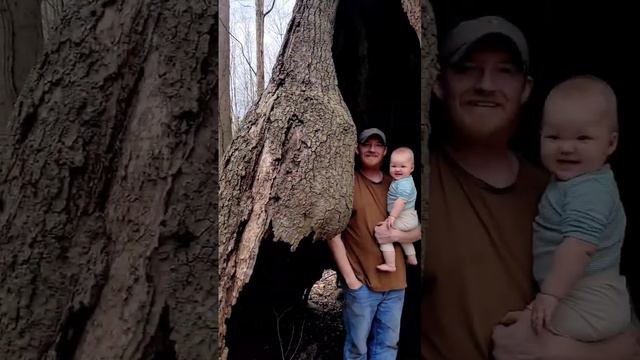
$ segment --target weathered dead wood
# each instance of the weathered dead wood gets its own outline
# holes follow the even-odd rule
[[[338,89],[331,51],[334,21],[337,1],[300,0],[296,5],[290,25],[268,86],[258,102],[245,117],[246,130],[234,139],[225,157],[220,179],[220,299],[219,317],[221,346],[224,341],[226,320],[243,286],[248,282],[255,264],[260,243],[267,240],[285,241],[293,250],[305,236],[324,240],[339,233],[346,225],[350,214],[353,179],[353,153],[356,140],[355,127]]]

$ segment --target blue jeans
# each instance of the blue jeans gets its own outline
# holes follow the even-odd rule
[[[352,290],[344,286],[344,297],[345,301],[343,315],[346,336],[343,354],[345,359],[360,359],[365,360],[370,359],[391,360],[396,359],[397,353],[402,311],[405,293],[405,289],[382,292],[371,291],[364,283],[358,290]]]

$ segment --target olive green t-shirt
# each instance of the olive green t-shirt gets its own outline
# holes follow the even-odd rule
[[[522,161],[516,182],[507,188],[495,188],[468,173],[447,155],[434,153],[431,157],[430,196],[430,205],[425,242],[424,272],[422,302],[422,358],[429,360],[478,360],[491,358],[491,337],[493,328],[507,312],[522,309],[531,301],[534,294],[534,283],[532,275],[532,222],[536,214],[538,201],[545,187],[547,176],[543,172]]]
[[[396,257],[396,272],[386,272],[378,270],[376,266],[385,262],[374,234],[374,227],[387,218],[386,205],[387,194],[391,181],[389,175],[384,175],[383,180],[376,184],[356,170],[354,178],[353,207],[351,218],[346,230],[342,234],[342,239],[346,248],[347,256],[357,278],[373,291],[386,291],[406,288],[405,264],[400,246],[394,242]]]

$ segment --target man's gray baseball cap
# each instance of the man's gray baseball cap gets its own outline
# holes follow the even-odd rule
[[[384,133],[380,130],[377,128],[369,128],[364,130],[360,133],[360,134],[358,138],[358,143],[364,143],[370,137],[376,135],[381,138],[382,142],[386,145],[386,137]]]
[[[460,61],[467,52],[470,46],[478,40],[490,34],[498,34],[503,35],[512,41],[518,50],[521,57],[522,63],[526,69],[529,65],[529,52],[526,40],[523,34],[518,27],[501,17],[495,16],[486,16],[462,22],[449,32],[441,48],[442,59],[449,64],[454,64]]]

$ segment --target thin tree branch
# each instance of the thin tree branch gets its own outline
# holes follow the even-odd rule
[[[240,45],[241,49],[241,53],[247,64],[254,75],[257,75],[257,71],[252,67],[251,63],[245,54],[242,42],[239,41],[231,32],[225,23],[220,19],[219,20],[220,22],[224,28],[230,36],[232,38]]]
[[[271,6],[268,11],[264,13],[264,17],[266,18],[266,17],[274,8],[274,7],[276,0],[273,0],[272,4],[271,5]]]

